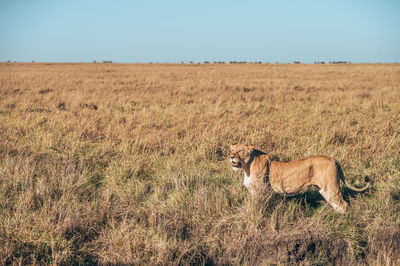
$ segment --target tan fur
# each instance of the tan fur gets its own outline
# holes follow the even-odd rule
[[[230,159],[234,170],[243,170],[245,178],[244,184],[249,190],[252,195],[268,183],[275,192],[292,195],[305,192],[309,187],[314,186],[318,187],[321,194],[330,205],[338,212],[346,212],[348,205],[344,200],[339,189],[340,179],[351,189],[359,192],[364,191],[369,188],[371,182],[367,182],[366,186],[360,189],[354,187],[347,183],[344,177],[339,163],[333,159],[325,156],[314,156],[299,160],[284,162],[272,161],[269,156],[251,146],[239,144],[231,145]]]

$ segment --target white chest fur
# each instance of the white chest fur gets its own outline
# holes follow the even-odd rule
[[[243,185],[249,189],[250,188],[251,176],[247,176],[245,172],[244,174],[244,178]]]

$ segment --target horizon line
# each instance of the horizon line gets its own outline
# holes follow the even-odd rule
[[[125,62],[108,60],[96,61],[98,60],[88,61],[34,61],[36,60],[28,61],[19,61],[7,60],[5,61],[0,61],[0,64],[25,63],[23,64],[88,64],[165,64],[188,65],[215,65],[252,64],[305,64],[303,65],[316,64],[324,65],[340,64],[344,65],[345,64],[396,64],[400,63],[400,62],[396,61],[390,62],[355,62],[342,60],[326,61],[302,62],[297,60],[290,62],[281,62],[277,61],[273,62],[267,61],[237,61],[233,60],[227,61],[174,61],[175,62],[149,61]]]

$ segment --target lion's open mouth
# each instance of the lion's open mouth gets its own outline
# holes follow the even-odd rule
[[[240,168],[241,167],[241,163],[239,162],[232,162],[233,167]]]

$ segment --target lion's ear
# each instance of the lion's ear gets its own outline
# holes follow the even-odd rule
[[[247,145],[247,148],[250,153],[255,150],[255,147],[250,145]]]

